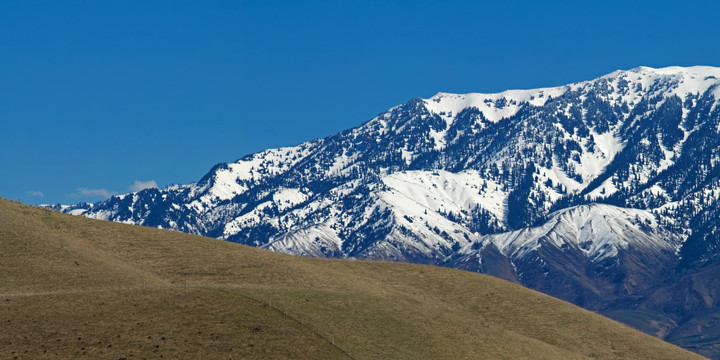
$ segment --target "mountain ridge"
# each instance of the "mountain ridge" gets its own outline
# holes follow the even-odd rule
[[[459,94],[439,93],[428,99],[416,98],[388,110],[357,127],[323,138],[293,146],[252,153],[232,163],[219,164],[196,183],[115,196],[101,203],[61,207],[62,211],[89,217],[194,233],[282,252],[311,256],[404,261],[463,267],[471,256],[498,267],[476,266],[465,269],[491,273],[600,312],[627,310],[666,282],[719,263],[720,233],[720,106],[720,67],[697,66],[659,68],[640,67],[562,86],[487,94],[479,93]],[[607,235],[581,239],[569,233],[552,232],[553,223],[571,233],[579,229],[570,225],[583,217],[576,211],[565,221],[560,221],[557,212],[583,208],[602,213],[589,228]],[[678,330],[690,315],[654,308],[658,316],[672,318]],[[512,256],[505,244],[531,244],[523,257]],[[697,310],[716,309],[711,300]],[[550,236],[535,236],[547,226]]]
[[[2,299],[0,321],[14,330],[0,332],[0,349],[8,356],[57,359],[84,357],[96,359],[158,357],[168,358],[321,359],[412,359],[483,358],[546,359],[569,358],[616,359],[620,358],[697,359],[701,357],[599,315],[551,297],[493,277],[451,269],[413,264],[312,259],[290,256],[198,236],[64,215],[0,199],[0,292]]]

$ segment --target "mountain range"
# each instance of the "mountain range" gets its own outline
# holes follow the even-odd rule
[[[641,67],[563,86],[487,94],[478,93],[460,94],[439,93],[428,99],[416,98],[388,110],[355,128],[295,146],[262,151],[229,163],[218,163],[196,183],[149,189],[118,196],[93,204],[51,207],[74,215],[187,232],[301,256],[403,261],[452,267],[498,276],[601,313],[706,356],[720,359],[720,206],[720,68],[697,66],[659,68]]]
[[[0,352],[8,359],[353,359],[669,359],[702,359],[700,356],[579,307],[495,277],[442,267],[403,263],[333,260],[292,256],[190,234],[96,220],[62,214],[0,199],[0,322],[9,330],[0,332]]]

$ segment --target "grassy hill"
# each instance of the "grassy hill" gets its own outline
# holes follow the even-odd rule
[[[0,358],[102,358],[106,359],[181,358],[252,358],[457,359],[461,358],[606,359],[685,359],[699,356],[608,319],[553,298],[492,277],[457,270],[409,264],[343,261],[299,258],[197,236],[75,217],[0,200],[0,325]]]

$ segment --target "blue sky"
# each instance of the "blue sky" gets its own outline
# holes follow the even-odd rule
[[[542,1],[266,1],[0,1],[0,196],[29,203],[72,203],[101,200],[109,195],[156,184],[160,186],[196,181],[216,163],[233,161],[247,154],[267,148],[292,145],[358,125],[390,107],[416,97],[429,97],[438,92],[495,92],[507,89],[552,86],[594,78],[612,71],[640,66],[719,65],[720,6],[711,1]]]

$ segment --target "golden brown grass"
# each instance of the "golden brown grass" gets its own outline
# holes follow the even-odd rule
[[[2,336],[2,358],[94,358],[110,359],[131,358],[203,359],[252,358],[294,359],[301,358],[342,358],[344,353],[291,319],[279,315],[277,310],[247,298],[212,289],[187,289],[182,291],[167,289],[138,289],[112,290],[25,296],[5,296],[0,317],[4,329],[11,330]]]
[[[207,238],[64,215],[1,200],[0,205],[0,321],[7,330],[0,333],[0,358],[76,357],[103,358],[214,358],[499,359],[585,359],[685,359],[699,356],[595,314],[550,297],[492,277],[449,269],[408,264],[310,259],[287,256]]]

